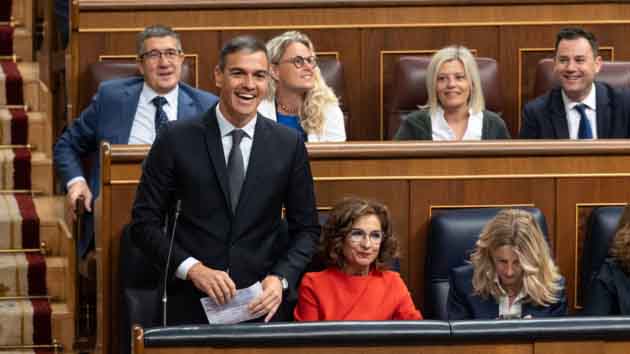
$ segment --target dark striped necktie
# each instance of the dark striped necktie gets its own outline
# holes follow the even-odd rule
[[[162,127],[166,125],[168,121],[168,118],[165,111],[164,112],[163,106],[168,102],[165,98],[161,96],[156,96],[152,101],[156,108],[155,118],[155,122],[156,138]]]

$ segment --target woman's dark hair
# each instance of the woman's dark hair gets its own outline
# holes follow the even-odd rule
[[[390,214],[386,206],[379,202],[353,197],[344,199],[335,205],[330,214],[327,221],[322,228],[320,247],[321,257],[328,266],[336,266],[342,269],[345,263],[343,251],[344,243],[346,237],[349,233],[354,223],[361,217],[369,215],[375,215],[379,220],[381,225],[381,229],[384,233],[384,237],[380,245],[379,253],[374,264],[377,269],[382,270],[389,268],[393,259],[398,258],[398,244],[397,240],[392,233]]]
[[[614,237],[611,244],[610,253],[617,263],[626,274],[630,274],[630,203],[624,207],[624,208]]]

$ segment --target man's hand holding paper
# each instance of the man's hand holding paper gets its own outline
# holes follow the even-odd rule
[[[219,304],[209,297],[205,297],[200,300],[205,312],[207,319],[210,324],[234,324],[253,319],[264,315],[264,313],[250,312],[249,305],[254,301],[263,295],[263,288],[260,282],[257,282],[250,287],[236,290],[236,294],[230,301],[223,305]]]

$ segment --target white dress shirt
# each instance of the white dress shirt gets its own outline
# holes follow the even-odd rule
[[[173,121],[177,119],[178,100],[178,86],[164,95],[160,95],[150,88],[145,81],[143,85],[129,138],[129,144],[152,144],[156,137],[155,121],[155,117],[157,109],[152,100],[157,96],[163,96],[167,102],[163,107],[169,121]]]
[[[495,278],[495,282],[497,285],[505,295],[499,297],[498,301],[499,311],[499,319],[505,319],[522,318],[522,304],[526,297],[526,295],[522,288],[510,305],[509,297],[506,292],[501,285],[498,278]]]
[[[449,126],[444,116],[444,110],[439,106],[435,114],[431,116],[432,141],[452,141],[456,140],[456,135]],[[482,136],[483,118],[483,112],[480,112],[473,114],[472,110],[469,110],[468,124],[465,132],[461,140],[481,140]]]
[[[578,139],[579,124],[581,117],[578,111],[574,107],[579,104],[585,104],[587,107],[585,111],[591,127],[593,139],[597,139],[597,134],[596,91],[596,87],[593,83],[589,94],[583,101],[579,102],[571,101],[562,89],[561,92],[566,114],[570,139]]]
[[[220,110],[220,102],[216,107],[216,113],[218,126],[220,131],[226,165],[227,166],[229,156],[232,146],[232,139],[231,132],[237,128],[224,117]],[[240,146],[243,158],[245,174],[248,167],[253,141],[257,116],[255,116],[252,120],[245,125],[242,129],[245,133],[241,141]],[[190,268],[199,262],[195,257],[187,257],[178,267],[176,271],[176,276],[183,280],[187,279],[187,275]]]

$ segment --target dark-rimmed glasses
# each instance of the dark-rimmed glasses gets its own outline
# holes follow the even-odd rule
[[[348,237],[352,243],[360,243],[366,238],[370,240],[374,244],[380,244],[385,236],[384,232],[381,230],[376,230],[372,231],[368,234],[365,230],[356,228],[352,228],[348,234]]]
[[[181,50],[171,48],[171,49],[160,50],[154,49],[141,54],[139,58],[144,59],[151,61],[156,61],[163,58],[169,61],[173,61],[177,58],[182,54]]]
[[[317,58],[314,56],[304,57],[300,56],[296,56],[294,57],[280,61],[276,64],[288,63],[292,63],[295,67],[299,69],[303,67],[306,63],[313,67],[317,67]]]

